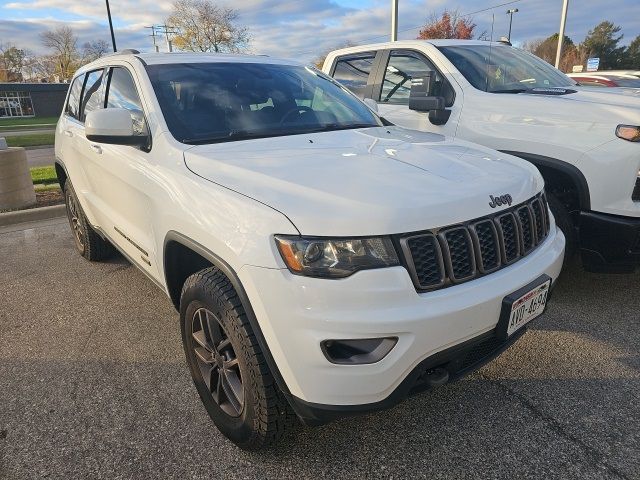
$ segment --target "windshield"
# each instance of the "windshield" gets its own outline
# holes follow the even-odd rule
[[[312,68],[299,66],[247,63],[216,63],[167,64],[146,66],[149,76],[169,129],[178,141],[189,144],[199,144],[353,128],[381,126],[381,121],[367,106],[333,80]]]
[[[495,46],[483,45],[460,46],[438,47],[442,52],[475,88],[492,93],[517,93],[536,88],[570,87],[575,85],[575,82],[543,60],[533,55],[518,49],[502,45]]]

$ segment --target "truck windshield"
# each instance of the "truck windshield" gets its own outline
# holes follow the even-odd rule
[[[467,46],[455,46],[439,47],[440,50],[475,88],[492,93],[521,93],[537,88],[563,88],[575,86],[575,82],[558,70],[540,58],[521,50],[504,45],[469,45]]]
[[[382,122],[367,106],[333,80],[312,68],[299,66],[252,63],[210,62],[202,63],[147,65],[147,71],[169,129],[178,141],[189,144],[203,144],[334,130],[381,126]]]

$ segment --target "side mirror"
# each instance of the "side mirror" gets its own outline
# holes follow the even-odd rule
[[[445,101],[444,97],[438,96],[432,96],[432,89],[434,73],[433,71],[429,71],[417,76],[412,77],[409,101],[409,109],[422,112],[445,109]]]
[[[363,101],[370,109],[376,113],[378,113],[378,105],[376,101],[370,98],[365,98]]]
[[[133,124],[133,120],[130,111],[122,108],[108,108],[99,110],[92,111],[87,114],[85,120],[85,135],[88,140],[100,143],[121,145],[144,146],[148,144],[148,137],[141,135],[134,135]]]

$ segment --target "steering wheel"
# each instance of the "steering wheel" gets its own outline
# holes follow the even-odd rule
[[[315,111],[310,107],[306,106],[298,106],[295,108],[290,110],[286,113],[284,115],[280,121],[279,125],[283,125],[285,122],[292,114],[297,113],[311,112]]]

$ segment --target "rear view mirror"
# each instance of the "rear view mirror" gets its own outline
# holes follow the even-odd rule
[[[133,119],[130,111],[122,108],[109,108],[89,112],[86,116],[85,123],[85,134],[87,139],[94,142],[109,144],[124,145],[145,146],[148,142],[148,136],[134,135]]]
[[[433,71],[428,71],[412,78],[409,101],[409,108],[412,110],[424,112],[436,110],[445,110],[445,101],[444,97],[436,96],[432,96],[432,89],[434,73]]]

